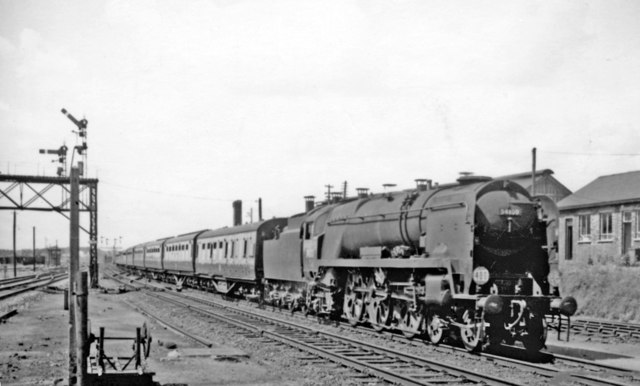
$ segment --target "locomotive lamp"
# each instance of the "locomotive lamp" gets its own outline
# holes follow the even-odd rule
[[[502,298],[498,295],[493,294],[485,298],[481,298],[478,302],[478,306],[484,309],[487,314],[494,315],[498,314],[502,311],[504,303]]]
[[[577,310],[577,301],[572,296],[568,296],[562,299],[558,298],[552,300],[550,307],[561,314],[566,316],[570,316],[574,315]]]

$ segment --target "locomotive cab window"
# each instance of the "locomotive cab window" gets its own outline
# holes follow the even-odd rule
[[[313,223],[304,223],[302,228],[301,231],[301,239],[302,237],[307,240],[311,238],[311,235],[313,231]]]

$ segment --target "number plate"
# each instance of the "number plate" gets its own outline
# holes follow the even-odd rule
[[[518,208],[501,208],[500,211],[500,215],[503,216],[509,216],[513,217],[520,216],[521,214],[521,210]]]

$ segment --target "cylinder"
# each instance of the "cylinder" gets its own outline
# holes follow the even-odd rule
[[[237,200],[233,202],[233,226],[238,226],[242,224],[242,202],[241,200]]]

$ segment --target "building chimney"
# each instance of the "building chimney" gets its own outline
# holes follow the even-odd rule
[[[262,200],[260,197],[258,200],[258,219],[260,222],[263,221],[262,212]]]
[[[356,188],[357,196],[360,198],[364,198],[368,197],[368,193],[369,189],[367,188]]]
[[[314,209],[315,204],[314,202],[315,196],[309,195],[311,196],[304,196],[305,202],[305,212],[308,212]]]
[[[237,201],[233,201],[233,226],[238,226],[242,224],[242,201],[240,200],[235,200]]]

